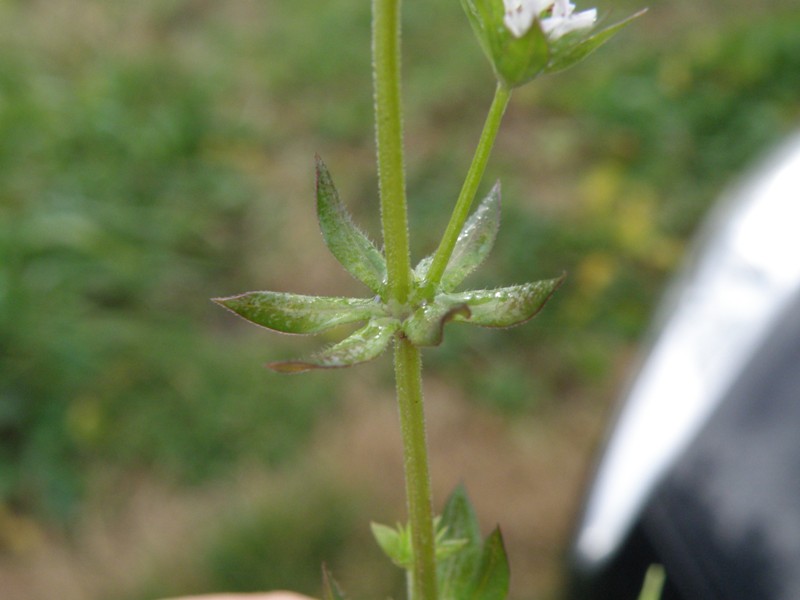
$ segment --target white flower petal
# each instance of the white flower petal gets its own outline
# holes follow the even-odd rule
[[[597,14],[596,8],[574,14],[575,5],[568,0],[503,0],[505,12],[504,19],[504,24],[513,35],[518,38],[524,36],[530,29],[535,19],[539,19],[543,31],[552,42],[573,31],[590,28],[594,25]],[[548,15],[543,17],[544,12]]]
[[[567,0],[555,0],[552,11],[552,17],[569,17],[575,9],[575,5]]]
[[[572,25],[573,30],[590,28],[594,25],[597,19],[597,9],[590,9],[571,15]]]
[[[533,2],[529,0],[503,0],[505,9],[504,24],[514,36],[518,38],[524,36],[530,28],[534,19],[539,13],[537,10],[539,2]]]
[[[591,28],[594,24],[597,17],[597,13],[596,9],[592,9],[573,14],[574,7],[570,7],[568,15],[556,15],[555,8],[553,16],[541,20],[542,29],[552,42],[573,31]]]

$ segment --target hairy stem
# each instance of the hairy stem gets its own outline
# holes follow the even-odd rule
[[[400,92],[400,0],[373,0],[373,69],[376,133],[377,156],[382,226],[387,264],[388,283],[386,300],[393,300],[404,304],[409,296],[411,281],[403,149],[402,118]]]
[[[410,577],[409,600],[436,600],[436,578],[435,545],[423,403],[421,383],[421,361],[420,350],[404,338],[398,336],[395,347],[395,369],[401,429],[404,443],[404,463],[407,500],[414,558],[414,564]]]
[[[511,91],[499,82],[488,114],[471,164],[447,227],[428,271],[424,288],[430,295],[441,280],[463,226],[468,217],[470,209],[483,175],[506,108],[510,99]]]
[[[404,165],[400,89],[400,0],[373,0],[373,66],[377,156],[383,233],[387,264],[387,291],[384,300],[404,304],[408,301],[412,282],[410,263]],[[395,345],[395,364],[397,395],[403,443],[407,501],[414,559],[414,563],[409,576],[409,600],[436,600],[436,580],[435,545],[422,394],[420,350],[403,337],[398,336]]]

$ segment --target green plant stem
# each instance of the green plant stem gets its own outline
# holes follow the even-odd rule
[[[404,445],[404,464],[409,521],[411,531],[414,562],[410,575],[409,600],[436,600],[436,577],[435,544],[423,402],[421,382],[421,361],[420,350],[403,337],[398,337],[395,346],[395,370],[401,429]]]
[[[504,114],[511,95],[511,90],[502,84],[498,83],[474,156],[447,227],[429,268],[425,283],[423,287],[428,294],[432,293],[441,280],[457,241],[459,235],[467,218],[485,169]]]
[[[402,114],[400,94],[400,0],[373,0],[373,66],[377,155],[382,225],[387,265],[387,291],[385,300],[405,304],[409,298],[412,280],[409,249],[402,129]],[[407,501],[414,559],[409,579],[409,600],[436,600],[436,577],[435,544],[422,393],[420,351],[403,337],[398,336],[395,343],[395,364],[397,395],[403,443]]]
[[[410,293],[411,278],[406,199],[400,90],[400,0],[373,0],[373,69],[377,156],[382,226],[387,264],[387,300],[392,299],[401,304],[406,302]]]

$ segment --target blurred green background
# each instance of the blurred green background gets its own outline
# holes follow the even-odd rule
[[[399,597],[402,581],[370,540],[368,521],[403,519],[401,464],[387,357],[350,371],[283,377],[264,370],[263,362],[307,353],[321,341],[286,337],[250,327],[209,303],[208,298],[259,288],[325,294],[364,294],[326,252],[316,228],[313,198],[313,153],[323,155],[345,200],[372,237],[379,237],[372,134],[368,1],[54,0],[1,0],[0,5],[0,589],[3,600],[144,599],[192,592],[289,588],[318,595],[320,563],[325,560],[355,598]],[[641,20],[580,66],[521,89],[513,99],[483,185],[504,181],[504,222],[495,252],[470,284],[501,285],[569,273],[568,282],[535,321],[507,332],[451,327],[443,347],[426,352],[429,425],[437,506],[456,482],[466,482],[486,529],[500,522],[509,541],[514,599],[557,597],[563,551],[587,466],[655,303],[702,214],[738,172],[800,123],[800,15],[795,0],[658,1]],[[405,3],[404,89],[411,219],[415,259],[432,250],[458,190],[493,91],[492,77],[456,0]],[[643,6],[631,0],[599,4],[612,20]]]

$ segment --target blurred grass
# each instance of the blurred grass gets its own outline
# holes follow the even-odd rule
[[[141,474],[191,487],[218,481],[244,463],[292,469],[319,419],[333,414],[343,381],[356,372],[283,379],[259,369],[268,359],[298,355],[314,345],[249,329],[209,304],[209,297],[260,287],[314,293],[361,293],[325,253],[314,225],[312,153],[323,154],[344,197],[374,238],[378,231],[372,152],[368,1],[237,2],[150,0],[134,4],[4,1],[0,5],[0,500],[3,510],[53,528],[75,527],[97,474]],[[703,8],[677,0],[653,6],[648,16],[581,66],[520,91],[512,102],[484,187],[499,176],[504,182],[504,224],[495,252],[474,283],[498,285],[569,273],[568,283],[534,323],[507,332],[467,332],[453,325],[443,348],[425,354],[427,363],[449,385],[502,415],[547,414],[568,398],[588,396],[607,400],[618,382],[612,374],[644,328],[665,279],[679,262],[684,244],[707,207],[736,173],[800,122],[800,16],[790,2],[763,3],[761,10],[733,1]],[[455,1],[408,6],[405,58],[411,218],[415,258],[432,249],[460,183],[492,92],[491,76]],[[311,503],[312,521],[293,516],[291,503],[271,515],[255,511],[229,526],[199,563],[204,587],[249,589],[278,584],[310,591],[308,566],[342,542],[343,502]],[[275,556],[274,539],[292,535],[307,554],[287,553],[300,568],[279,581],[258,569],[258,555]],[[142,598],[177,589],[142,583]],[[381,360],[368,371],[388,381],[389,364]],[[614,3],[617,15],[639,4]],[[14,534],[0,531],[7,553]]]

